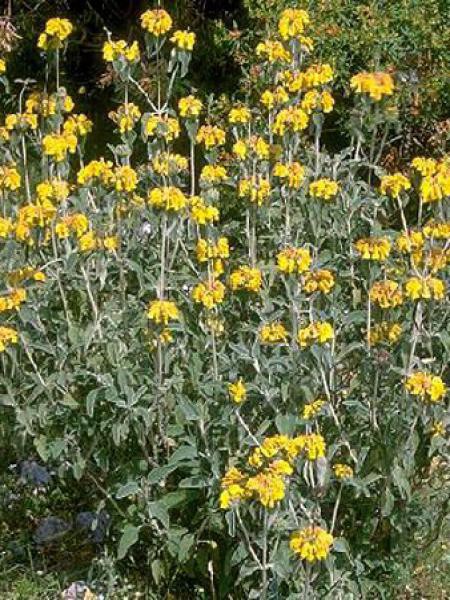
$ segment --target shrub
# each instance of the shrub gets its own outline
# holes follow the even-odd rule
[[[449,347],[447,281],[449,223],[445,199],[450,193],[449,157],[416,157],[405,172],[387,173],[378,165],[385,145],[398,124],[396,108],[401,82],[385,71],[354,72],[348,86],[356,102],[348,115],[349,147],[331,155],[322,144],[322,129],[334,104],[332,89],[334,70],[328,63],[315,61],[307,11],[283,10],[276,31],[255,46],[259,79],[246,100],[227,109],[190,93],[174,96],[187,72],[196,40],[191,31],[177,31],[168,13],[156,9],[141,16],[144,44],[107,38],[102,51],[123,101],[108,113],[119,142],[104,149],[110,156],[84,162],[92,124],[86,115],[73,113],[74,103],[60,81],[60,66],[73,26],[65,19],[50,19],[37,44],[48,64],[49,77],[43,88],[30,89],[26,80],[17,97],[17,112],[6,115],[0,134],[2,149],[0,184],[4,214],[0,222],[4,291],[1,298],[2,428],[18,456],[34,451],[55,469],[59,479],[86,490],[84,512],[107,510],[111,544],[119,559],[147,567],[154,598],[170,590],[193,597],[365,597],[382,592],[383,576],[401,565],[417,519],[417,492],[433,461],[447,452],[445,401]],[[149,89],[140,75],[142,62],[155,68],[156,89]],[[8,59],[0,77],[7,83]]]

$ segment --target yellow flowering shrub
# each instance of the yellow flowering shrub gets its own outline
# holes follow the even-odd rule
[[[65,18],[49,19],[37,42],[48,76],[43,87],[18,79],[0,121],[0,277],[1,431],[5,431],[15,461],[33,458],[49,465],[64,491],[64,511],[72,503],[108,513],[107,553],[144,570],[150,597],[223,598],[335,598],[375,597],[380,588],[371,586],[389,561],[402,554],[415,524],[416,491],[434,461],[448,452],[446,401],[450,359],[448,298],[450,158],[436,149],[436,157],[418,156],[395,173],[385,149],[395,149],[395,111],[402,98],[402,80],[385,65],[355,74],[346,84],[349,124],[332,116],[336,94],[334,66],[313,55],[321,34],[303,8],[282,9],[275,28],[255,44],[253,69],[233,98],[206,96],[185,78],[198,40],[185,24],[159,6],[140,15],[139,41],[105,35],[102,51],[106,74],[115,91],[105,118],[112,136],[104,147],[96,135],[95,119],[78,111],[78,100],[62,86],[64,53],[74,28]],[[349,126],[348,147],[332,151],[331,131]],[[7,82],[9,59],[0,59],[1,82]]]

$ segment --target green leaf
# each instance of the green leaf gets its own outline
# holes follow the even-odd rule
[[[120,560],[124,558],[128,552],[129,549],[138,541],[140,528],[129,524],[124,528],[119,544],[117,556],[118,560]]]
[[[116,497],[117,499],[121,499],[129,496],[132,495],[138,494],[140,491],[140,487],[139,485],[135,480],[121,486],[116,493]]]

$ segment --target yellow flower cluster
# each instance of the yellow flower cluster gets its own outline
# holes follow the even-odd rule
[[[228,120],[230,124],[246,124],[250,121],[251,117],[251,112],[247,107],[243,106],[239,106],[231,109],[228,116]]]
[[[103,50],[103,57],[106,62],[112,62],[120,60],[124,61],[127,63],[135,63],[139,61],[140,57],[140,52],[138,44],[136,41],[129,45],[123,40],[113,41],[111,40],[104,43]]]
[[[197,143],[203,144],[208,151],[211,148],[224,145],[226,140],[226,134],[224,130],[216,126],[210,125],[204,125],[199,128],[196,138]]]
[[[200,196],[195,196],[190,199],[190,215],[193,220],[199,225],[213,224],[219,220],[219,211],[216,207],[209,205],[205,204],[204,200]]]
[[[418,157],[412,160],[412,165],[422,176],[419,190],[424,204],[439,201],[450,195],[450,157],[447,155],[440,161]]]
[[[169,153],[160,153],[153,158],[152,165],[154,172],[159,175],[167,177],[175,175],[182,171],[186,171],[188,168],[188,160],[184,157],[182,155]]]
[[[4,74],[6,71],[6,61],[4,59],[0,58],[0,75]]]
[[[194,32],[178,30],[174,32],[173,36],[170,38],[171,42],[175,44],[178,49],[187,52],[192,52],[196,40],[196,36]]]
[[[306,420],[310,420],[316,417],[320,412],[325,403],[325,399],[319,398],[312,402],[304,405],[302,413],[302,418]]]
[[[197,118],[203,108],[203,104],[201,100],[190,94],[189,96],[181,98],[178,103],[178,107],[179,111],[181,117],[190,119]]]
[[[411,184],[407,177],[401,173],[397,172],[392,175],[386,175],[381,178],[380,189],[381,194],[389,196],[393,198],[399,198],[401,192],[407,190],[411,188]]]
[[[166,114],[164,115],[151,115],[147,117],[143,123],[143,133],[145,137],[155,137],[165,139],[168,143],[178,138],[180,134],[180,125],[177,119]]]
[[[183,192],[179,188],[172,186],[164,186],[166,187],[154,188],[149,192],[148,197],[149,204],[155,208],[169,212],[178,212],[182,210],[186,207],[188,202],[186,197]]]
[[[375,238],[372,237],[368,238],[362,238],[355,243],[355,247],[357,251],[361,256],[361,258],[365,260],[384,261],[388,259],[391,249],[391,242],[386,238]]]
[[[400,306],[403,302],[403,296],[402,291],[398,283],[392,280],[387,280],[375,282],[370,290],[370,300],[376,304],[381,308],[385,309]]]
[[[233,145],[233,154],[240,160],[245,160],[250,154],[254,154],[259,159],[265,159],[269,158],[270,152],[270,146],[262,137],[256,136],[252,136],[249,141],[245,141],[239,138]]]
[[[104,158],[99,160],[93,160],[84,167],[80,169],[77,175],[77,180],[80,185],[93,185],[97,182],[95,180],[104,185],[111,185],[114,181],[113,164],[109,161],[104,161]]]
[[[353,477],[353,468],[348,465],[340,463],[336,463],[338,464],[333,465],[333,472],[337,479],[349,479]]]
[[[445,296],[445,283],[440,279],[430,276],[426,276],[421,278],[417,277],[412,277],[406,282],[405,289],[406,295],[413,300],[424,299],[429,299],[442,300]]]
[[[155,9],[153,10],[148,10],[143,13],[140,18],[141,22],[141,27],[146,31],[155,37],[159,37],[166,34],[172,27],[172,18],[164,9]]]
[[[16,190],[20,188],[21,182],[21,177],[19,171],[13,166],[9,166],[5,165],[0,167],[0,190],[8,190],[12,191]]]
[[[309,269],[312,259],[308,248],[297,248],[291,247],[285,249],[278,253],[277,260],[278,269],[283,272],[288,274],[297,273],[303,273]]]
[[[38,41],[38,48],[45,50],[55,50],[62,47],[63,43],[73,30],[73,26],[68,19],[58,18],[51,18],[46,22],[45,31],[44,33],[40,34]]]
[[[235,291],[243,290],[256,293],[260,291],[262,284],[262,274],[259,269],[246,266],[242,266],[231,273],[229,282],[232,290]]]
[[[259,338],[262,344],[271,344],[286,343],[288,339],[288,333],[284,325],[280,322],[274,322],[263,325],[259,333]]]
[[[313,197],[328,201],[335,197],[339,190],[339,186],[338,182],[331,180],[327,178],[322,178],[310,183],[309,188],[309,194]]]
[[[269,40],[264,41],[259,43],[256,47],[256,56],[262,57],[270,63],[280,62],[290,62],[292,58],[290,53],[284,46],[281,42]]]
[[[279,178],[286,184],[288,188],[295,189],[299,188],[304,178],[305,174],[305,169],[299,162],[294,162],[290,164],[277,163],[274,167],[273,172],[274,176]]]
[[[440,377],[420,371],[418,371],[407,378],[405,382],[405,388],[412,395],[421,397],[421,401],[435,403],[440,402],[446,394],[447,389],[445,384]]]
[[[235,382],[229,384],[228,389],[231,398],[236,404],[240,404],[246,399],[247,389],[241,378]]]
[[[18,310],[22,304],[26,301],[27,296],[26,289],[18,288],[11,291],[5,296],[0,296],[0,312],[3,312],[13,310]]]
[[[309,121],[308,114],[301,108],[297,106],[292,106],[280,110],[275,118],[273,126],[273,133],[280,136],[284,136],[287,132],[292,133],[297,133],[307,128]]]
[[[197,259],[200,263],[209,262],[207,261],[212,260],[213,270],[214,275],[217,276],[221,275],[224,271],[223,264],[223,259],[229,258],[229,247],[228,238],[224,237],[220,237],[216,243],[200,238],[197,243],[196,249]]]
[[[149,305],[147,314],[148,318],[158,325],[162,324],[165,326],[171,321],[179,320],[180,316],[179,310],[176,305],[173,301],[163,300],[153,300]]]
[[[290,540],[290,549],[302,559],[310,563],[313,563],[327,558],[334,540],[333,536],[325,530],[318,526],[313,525],[297,531],[292,534]]]
[[[325,294],[329,294],[333,288],[335,284],[335,280],[333,275],[330,270],[322,269],[318,269],[320,270],[306,272],[304,276],[303,287],[304,291],[308,294],[314,293],[318,291]]]
[[[333,110],[334,104],[334,100],[332,95],[327,91],[320,92],[314,89],[306,92],[301,102],[301,107],[308,115],[316,111],[322,111],[325,113],[329,113]]]
[[[141,117],[141,112],[138,106],[133,103],[128,103],[122,105],[118,107],[117,111],[111,111],[108,116],[118,127],[120,133],[126,133],[132,130]]]
[[[402,332],[402,325],[398,323],[392,323],[385,321],[376,324],[371,329],[369,333],[369,340],[371,345],[377,345],[383,343],[393,344],[393,343],[397,342]]]
[[[282,39],[286,40],[299,37],[304,32],[305,28],[310,22],[310,18],[306,10],[299,9],[285,9],[281,15],[278,24],[278,31]]]
[[[11,131],[15,129],[22,131],[26,131],[27,129],[36,130],[38,125],[38,120],[37,115],[28,113],[15,113],[6,115],[5,120],[5,127],[7,131]]]
[[[320,344],[324,344],[330,341],[334,338],[334,331],[332,325],[327,322],[318,321],[311,323],[307,326],[299,330],[297,340],[301,348],[302,347],[306,347],[316,343]]]
[[[18,335],[16,330],[12,328],[4,326],[0,326],[0,352],[4,352],[9,345],[13,344],[17,344],[18,340]]]
[[[55,224],[55,232],[58,238],[62,239],[68,237],[72,232],[79,238],[86,233],[89,227],[89,221],[87,217],[82,213],[75,213],[70,215],[64,216],[60,221]]]
[[[395,87],[393,78],[389,73],[381,72],[362,72],[353,76],[350,81],[350,86],[356,93],[367,94],[373,101],[380,101],[386,96],[391,96],[394,92]]]
[[[223,283],[215,278],[207,281],[198,283],[194,288],[192,292],[192,297],[195,302],[203,305],[208,310],[213,309],[217,304],[221,304],[223,302],[225,295],[225,287]]]
[[[252,203],[261,206],[270,195],[271,192],[270,181],[261,174],[256,174],[249,178],[241,179],[238,186],[238,194],[240,198],[247,198]]]
[[[8,283],[12,286],[16,286],[24,281],[31,279],[37,282],[46,282],[46,276],[44,272],[38,269],[34,268],[30,266],[26,266],[26,267],[9,272],[6,277]]]
[[[218,183],[226,180],[228,178],[226,169],[220,165],[205,165],[202,170],[200,176],[200,182],[209,184]]]
[[[278,86],[273,90],[265,90],[262,94],[260,100],[263,105],[268,109],[271,110],[276,107],[280,106],[284,104],[289,100],[289,96],[284,87]]]
[[[54,133],[45,135],[42,142],[43,153],[48,156],[52,157],[56,162],[60,162],[66,159],[68,153],[74,154],[76,152],[77,144],[77,137],[73,134],[64,132],[61,134]]]

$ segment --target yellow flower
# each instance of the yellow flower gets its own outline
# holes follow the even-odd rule
[[[290,542],[290,549],[302,559],[308,562],[313,563],[327,558],[334,540],[332,535],[318,526],[313,525],[297,531],[291,535]]]
[[[225,286],[218,280],[214,279],[212,280],[198,283],[192,291],[192,297],[194,302],[202,304],[206,309],[210,310],[218,304],[223,302],[225,295]]]
[[[178,49],[185,51],[192,52],[196,40],[196,36],[194,32],[184,31],[179,30],[174,32],[173,36],[169,39],[176,45]]]
[[[17,169],[13,166],[10,167],[6,166],[0,166],[0,190],[9,190],[13,191],[19,189],[21,184],[21,176]]]
[[[136,171],[128,165],[123,165],[125,166],[116,167],[114,171],[114,179],[115,187],[116,191],[121,192],[121,191],[130,192],[134,191],[137,187],[138,179]]]
[[[334,465],[333,466],[333,470],[335,475],[337,479],[349,479],[353,477],[353,469],[348,465],[338,463]]]
[[[140,18],[142,28],[154,36],[159,37],[167,33],[172,28],[172,19],[166,11],[162,9],[156,9],[152,10],[148,10],[143,13]]]
[[[177,119],[166,115],[151,115],[143,122],[143,133],[145,137],[155,137],[162,138],[169,142],[179,137],[180,133],[180,125]]]
[[[391,280],[386,280],[380,281],[374,283],[369,293],[371,301],[380,306],[380,308],[387,309],[387,308],[399,306],[403,303],[403,295],[398,283]]]
[[[274,323],[265,324],[261,329],[259,333],[259,337],[260,341],[264,344],[269,344],[286,343],[288,339],[288,333],[285,327],[282,323],[278,322],[272,322]]]
[[[265,58],[269,63],[280,62],[290,62],[292,59],[291,53],[284,47],[282,43],[278,41],[267,40],[259,43],[256,47],[256,56]]]
[[[276,107],[286,103],[289,99],[289,95],[283,86],[277,86],[273,91],[269,90],[264,91],[261,96],[260,101],[267,109],[271,110]]]
[[[303,181],[305,174],[305,169],[299,162],[294,162],[290,164],[276,163],[273,171],[273,175],[282,179],[287,186],[292,189],[298,189]]]
[[[288,274],[297,273],[302,273],[308,270],[311,264],[311,257],[309,249],[305,248],[298,248],[290,247],[292,248],[287,248],[278,253],[277,260],[278,269],[283,272]]]
[[[304,291],[309,294],[319,291],[325,294],[329,294],[336,283],[333,275],[330,270],[322,269],[318,270],[305,273],[303,287]]]
[[[66,133],[58,134],[48,134],[43,138],[42,145],[44,154],[52,157],[57,162],[64,161],[68,153],[72,154],[76,152],[77,144],[77,138],[75,135]]]
[[[215,183],[227,180],[227,174],[226,170],[223,166],[217,165],[205,165],[202,170],[200,176],[200,181],[208,183]]]
[[[112,162],[108,161],[104,161],[104,158],[99,160],[93,160],[80,170],[77,176],[77,180],[80,185],[92,184],[94,179],[98,179],[101,184],[108,185],[114,182],[114,175],[112,167],[113,167]]]
[[[326,178],[322,178],[313,182],[309,184],[309,193],[312,197],[319,198],[323,200],[328,201],[335,197],[339,190],[339,186],[338,182]]]
[[[442,300],[445,296],[445,282],[435,277],[427,276],[422,278],[416,277],[412,277],[406,282],[405,289],[406,295],[413,300],[422,299],[429,299]]]
[[[371,328],[369,335],[369,340],[371,345],[377,345],[381,343],[385,343],[392,344],[397,342],[402,332],[402,328],[401,324],[397,323],[391,323],[386,321],[382,321],[382,322],[375,324],[373,328]]]
[[[411,165],[424,177],[434,175],[437,169],[437,161],[431,158],[420,157],[416,157],[412,160]]]
[[[139,120],[141,116],[141,112],[138,106],[133,103],[128,103],[122,105],[118,107],[117,111],[111,111],[108,116],[114,123],[118,126],[120,133],[125,133],[131,131],[135,125]]]
[[[368,260],[381,261],[385,261],[389,256],[391,248],[391,242],[386,238],[374,238],[362,238],[355,243],[355,247],[363,259]]]
[[[395,86],[394,87],[394,82],[390,74],[382,72],[361,72],[351,78],[350,86],[355,92],[359,93],[368,94],[370,98],[375,101],[379,101],[385,96],[389,96],[393,94]]]
[[[405,382],[405,387],[408,392],[415,396],[419,396],[422,401],[434,403],[440,402],[446,394],[447,389],[445,384],[440,377],[430,374],[424,372],[418,371],[407,378]]]
[[[283,136],[286,132],[297,133],[307,128],[309,121],[307,113],[301,108],[293,106],[281,110],[275,117],[273,128],[273,132],[278,135]]]
[[[8,345],[13,344],[17,344],[18,340],[18,335],[15,329],[8,327],[0,326],[0,352],[4,352],[8,346]]]
[[[196,142],[204,144],[206,149],[208,150],[213,147],[224,145],[226,140],[226,135],[224,130],[216,126],[208,125],[203,125],[199,130],[196,137]]]
[[[24,130],[30,129],[32,130],[36,130],[38,125],[38,120],[36,115],[25,113],[18,113],[14,114],[10,114],[6,115],[5,120],[5,127],[7,131],[12,131],[13,129]]]
[[[55,226],[55,231],[56,235],[60,238],[65,238],[69,236],[70,232],[74,232],[77,237],[79,238],[86,233],[89,227],[89,221],[87,217],[82,213],[73,213],[72,215],[68,215],[62,218]]]
[[[212,224],[219,220],[219,210],[215,207],[205,204],[202,198],[198,196],[193,196],[190,200],[190,216],[197,224],[201,225]]]
[[[97,247],[97,240],[93,231],[89,231],[81,236],[78,240],[78,246],[81,252],[89,252],[95,250]]]
[[[0,238],[7,238],[9,235],[13,230],[13,225],[11,219],[7,218],[0,217]]]
[[[444,222],[437,222],[433,220],[429,220],[423,228],[423,233],[425,237],[435,239],[450,239],[450,221]]]
[[[116,251],[118,249],[120,240],[118,236],[116,235],[112,235],[108,236],[105,236],[102,244],[104,249],[110,252]]]
[[[140,53],[138,44],[136,41],[129,45],[123,40],[113,41],[111,40],[104,43],[103,50],[103,57],[105,61],[110,62],[118,60],[124,60],[125,62],[132,63],[139,61],[140,57]]]
[[[233,401],[237,404],[242,403],[246,399],[247,389],[241,378],[235,382],[228,385],[229,393]]]
[[[22,304],[26,301],[27,295],[26,290],[21,288],[16,288],[4,296],[0,296],[0,312],[3,312],[11,310],[18,310]]]
[[[163,300],[153,300],[149,305],[147,315],[149,319],[153,321],[157,324],[163,324],[165,327],[170,321],[179,320],[180,316],[179,310],[176,305],[173,301]]]
[[[228,116],[228,120],[230,124],[245,124],[249,122],[251,118],[251,114],[249,109],[245,106],[242,106],[231,109]]]
[[[441,421],[434,421],[433,424],[431,431],[432,437],[444,437],[446,433],[446,428],[443,422]]]
[[[231,273],[230,278],[230,286],[233,291],[243,290],[256,293],[260,291],[262,284],[262,275],[259,269],[247,266],[243,266]]]
[[[319,398],[308,404],[303,407],[302,418],[306,420],[309,420],[317,416],[320,412],[325,403],[325,400]]]
[[[187,199],[183,192],[179,188],[171,186],[166,187],[155,188],[150,191],[148,196],[148,200],[151,206],[155,208],[167,211],[178,212],[184,209],[187,205]]]
[[[278,31],[282,39],[286,40],[299,37],[303,33],[305,28],[310,22],[309,14],[305,10],[299,9],[285,9],[282,13],[278,23]]]
[[[269,197],[271,192],[270,181],[266,178],[259,174],[256,174],[249,178],[240,180],[238,186],[238,194],[240,198],[247,198],[252,203],[261,206],[265,200]]]
[[[424,234],[420,231],[413,231],[409,230],[407,234],[403,233],[397,237],[396,241],[396,245],[399,251],[403,253],[407,253],[416,252],[419,250],[421,250],[424,245]]]
[[[301,435],[294,438],[293,443],[296,448],[296,452],[304,452],[307,460],[313,461],[324,457],[326,452],[326,446],[325,441],[322,435],[314,433]]]
[[[275,505],[285,497],[285,485],[281,476],[268,471],[266,472],[258,473],[257,475],[248,479],[245,485],[245,489],[253,494],[255,494],[260,503],[267,508],[274,508]]]
[[[181,98],[178,103],[179,112],[181,117],[186,118],[197,118],[203,108],[203,103],[199,99],[192,95]]]
[[[234,467],[231,467],[221,480],[221,485],[222,491],[220,497],[220,509],[228,509],[233,503],[249,497],[249,493],[244,489],[246,478],[243,473]]]
[[[68,134],[78,135],[82,137],[86,136],[90,132],[92,131],[93,124],[91,120],[88,119],[86,115],[82,114],[70,115],[63,125],[63,131]]]
[[[5,60],[0,58],[0,75],[1,75],[6,72],[6,64]]]
[[[178,154],[167,153],[163,153],[153,157],[152,164],[153,169],[157,174],[168,177],[177,174],[182,171],[186,171],[188,168],[188,160],[184,157]]]
[[[57,49],[62,47],[63,43],[73,30],[73,26],[68,19],[58,18],[53,18],[46,21],[45,32],[40,35],[38,41],[38,47],[45,50],[52,49]]]
[[[393,198],[398,198],[401,192],[407,190],[411,188],[411,184],[409,180],[401,173],[397,172],[392,175],[386,175],[381,178],[380,191],[383,195],[387,195]]]
[[[334,338],[334,331],[331,323],[318,321],[317,322],[313,322],[309,325],[299,330],[297,339],[300,347],[306,347],[315,343],[324,344],[328,342]]]

